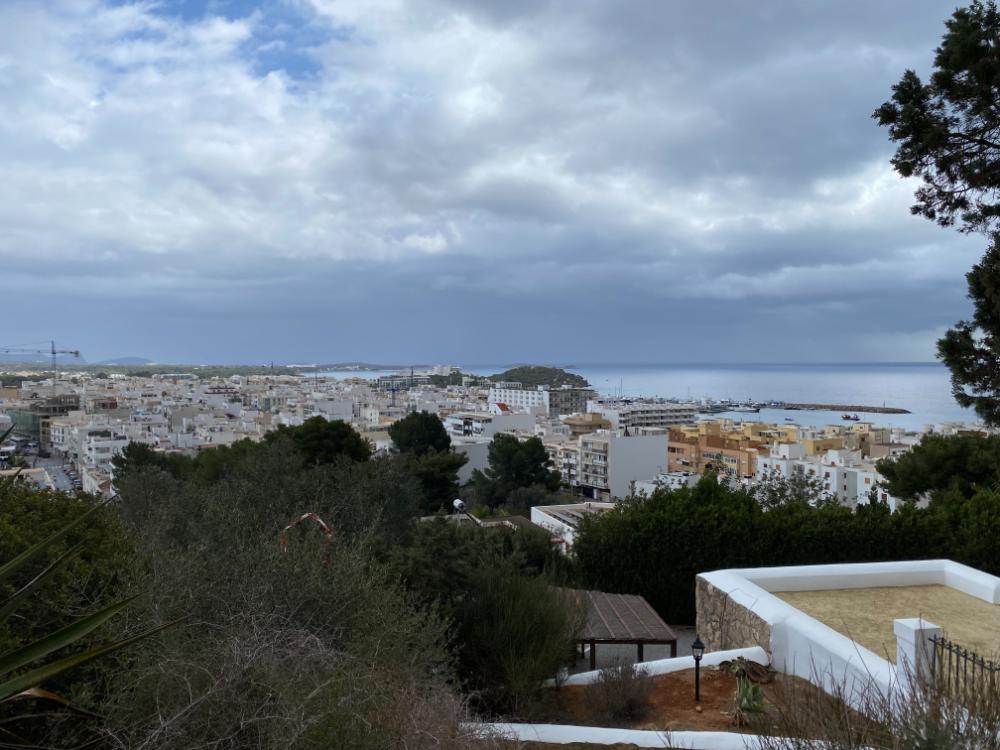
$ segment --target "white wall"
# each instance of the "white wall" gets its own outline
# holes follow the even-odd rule
[[[477,469],[483,471],[488,465],[488,453],[489,441],[453,442],[453,449],[467,457],[467,463],[458,470],[458,484],[465,484],[471,477],[473,470]]]
[[[842,687],[848,701],[859,707],[867,691],[877,690],[886,696],[899,681],[895,666],[885,659],[772,595],[776,592],[939,584],[948,586],[993,604],[1000,604],[1000,578],[948,560],[929,560],[879,563],[845,564],[723,570],[699,574],[701,578],[728,594],[734,602],[753,612],[770,625],[770,649],[773,665],[779,671],[799,676],[830,692]]]
[[[667,464],[667,434],[649,435],[623,437],[610,437],[608,449],[608,486],[613,497],[624,498],[628,496],[631,482],[646,479],[659,473],[665,469]]]

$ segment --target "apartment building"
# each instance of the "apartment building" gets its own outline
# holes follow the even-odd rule
[[[444,417],[443,424],[450,436],[462,438],[479,438],[490,440],[496,433],[520,431],[532,432],[534,428],[534,418],[531,414],[519,413],[513,413],[493,414],[485,412],[458,412]]]
[[[553,418],[565,415],[577,414],[586,411],[588,403],[596,394],[592,389],[572,387],[548,388],[541,386],[534,388],[527,388],[516,382],[500,382],[490,388],[487,398],[489,404],[504,404],[514,411],[522,411]]]
[[[578,439],[559,438],[550,438],[543,442],[551,460],[553,469],[559,472],[563,484],[574,487],[579,485],[580,446]]]
[[[840,504],[853,508],[860,504],[867,504],[874,489],[880,501],[887,503],[893,511],[899,502],[880,485],[883,479],[872,461],[865,459],[861,451],[831,449],[821,456],[807,454],[803,445],[797,445],[775,446],[766,454],[758,455],[757,480],[773,476],[789,479],[796,475],[805,476],[821,481],[828,495],[836,498]]]
[[[693,404],[674,403],[655,399],[634,399],[600,398],[590,400],[587,405],[587,412],[599,414],[610,422],[612,430],[634,430],[640,427],[665,428],[694,422],[696,413]]]
[[[585,494],[596,499],[609,498],[624,498],[630,494],[632,483],[655,475],[663,471],[667,445],[667,435],[665,431],[652,428],[640,429],[634,434],[602,432],[585,435],[579,438],[579,458],[577,483]]]
[[[564,417],[559,421],[568,428],[568,432],[570,436],[574,438],[602,430],[610,430],[612,426],[610,421],[601,415],[592,413],[585,413]]]
[[[26,390],[22,386],[20,400],[5,406],[5,412],[10,417],[15,433],[24,437],[35,440],[46,449],[51,447],[51,439],[50,424],[52,419],[65,415],[74,410],[79,409],[80,401],[79,395],[74,393],[42,396],[33,391],[25,398]]]
[[[763,443],[739,433],[725,435],[693,432],[691,430],[671,429],[668,434],[667,472],[692,472],[698,474],[703,474],[709,471],[739,479],[752,477],[756,474],[758,453],[763,449]]]

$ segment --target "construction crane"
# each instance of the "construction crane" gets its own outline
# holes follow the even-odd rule
[[[0,353],[7,354],[15,353],[18,354],[34,354],[51,355],[53,378],[53,396],[56,392],[56,382],[58,378],[57,359],[57,355],[62,354],[71,355],[76,358],[80,357],[80,350],[57,349],[54,341],[49,341],[50,346],[48,350],[16,347],[0,347]]]

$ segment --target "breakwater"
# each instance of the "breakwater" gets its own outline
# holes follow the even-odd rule
[[[837,411],[855,413],[898,414],[911,414],[909,410],[895,407],[836,404],[803,403],[776,403],[772,408],[788,410],[831,411]]]

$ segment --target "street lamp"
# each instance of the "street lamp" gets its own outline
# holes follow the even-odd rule
[[[697,634],[692,645],[692,653],[695,663],[695,701],[700,703],[700,662],[704,654],[705,646]]]

